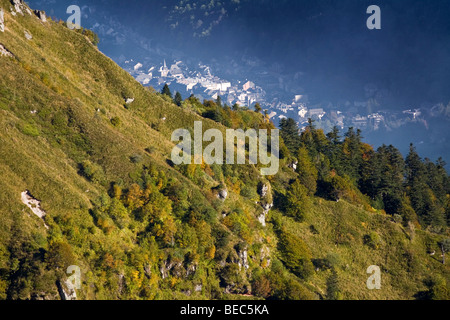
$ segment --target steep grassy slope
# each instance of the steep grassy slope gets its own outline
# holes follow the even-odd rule
[[[428,290],[423,281],[432,275],[448,281],[449,268],[426,252],[437,249],[437,237],[425,231],[406,229],[386,215],[342,200],[338,203],[314,197],[312,209],[301,223],[285,216],[277,205],[269,215],[267,228],[257,221],[263,210],[260,202],[270,201],[260,196],[261,185],[271,185],[275,195],[284,195],[290,183],[298,176],[281,161],[282,168],[276,177],[263,178],[255,166],[171,166],[169,161],[173,143],[169,141],[172,133],[177,128],[193,129],[194,121],[202,121],[204,129],[215,128],[224,131],[224,126],[200,116],[190,108],[179,108],[169,99],[143,87],[102,53],[81,33],[69,30],[61,23],[51,21],[43,22],[33,15],[11,15],[9,0],[0,0],[0,7],[5,10],[5,32],[0,34],[0,42],[14,57],[0,56],[0,270],[0,298],[25,299],[58,298],[56,280],[66,278],[65,269],[72,264],[80,266],[83,274],[83,285],[77,296],[89,299],[127,299],[242,298],[245,293],[252,298],[313,299],[326,296],[327,281],[335,269],[339,279],[341,297],[351,299],[412,299],[418,292]],[[21,201],[21,195],[26,189],[41,203],[49,230]],[[382,269],[383,290],[368,291],[366,268],[378,264]],[[305,246],[293,260],[279,243],[289,238]],[[267,126],[263,116],[250,111],[241,111],[247,121]],[[308,268],[316,266],[308,276],[289,267],[304,260]],[[217,199],[217,191],[226,187],[229,194],[225,202]],[[31,40],[26,39],[25,30],[33,36]]]

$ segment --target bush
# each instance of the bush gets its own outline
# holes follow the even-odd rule
[[[279,250],[281,251],[282,255],[282,260],[286,267],[290,270],[297,276],[303,279],[306,279],[312,275],[314,271],[314,268],[311,260],[312,258],[311,252],[303,240],[290,233],[285,231],[281,231],[280,234]]]
[[[135,164],[141,163],[143,160],[143,156],[139,154],[136,154],[130,157],[130,161]]]
[[[115,127],[119,127],[121,125],[121,121],[119,117],[113,117],[111,120],[111,124]]]
[[[371,232],[370,234],[364,236],[364,244],[368,246],[373,249],[378,249],[380,244],[380,239],[379,235],[375,232]]]
[[[89,181],[102,184],[106,181],[105,175],[102,167],[97,164],[93,163],[89,160],[85,160],[80,164],[81,170],[82,175],[86,177]]]
[[[39,130],[34,126],[30,124],[26,124],[18,126],[18,129],[24,134],[32,137],[36,137],[40,135]]]
[[[286,201],[286,214],[291,217],[295,218],[297,221],[302,222],[305,218],[307,214],[310,210],[312,206],[311,200],[308,196],[308,191],[306,187],[301,184],[299,180],[296,180],[289,188],[287,192]]]
[[[56,242],[51,244],[47,253],[46,254],[46,260],[50,268],[60,268],[64,270],[75,263],[76,259],[69,244],[62,242]]]

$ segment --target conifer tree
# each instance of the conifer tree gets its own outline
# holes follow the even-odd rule
[[[167,83],[166,83],[163,88],[161,92],[163,95],[167,95],[168,97],[173,98],[171,91]]]
[[[177,106],[181,106],[181,105],[183,101],[181,94],[177,91],[175,95],[174,102]]]
[[[294,119],[290,118],[288,119],[282,119],[280,125],[281,130],[280,131],[281,136],[286,146],[292,155],[296,154],[298,149],[300,146],[300,140],[299,129],[297,124]]]

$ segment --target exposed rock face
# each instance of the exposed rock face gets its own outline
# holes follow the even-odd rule
[[[13,58],[15,56],[10,52],[1,44],[0,45],[0,57],[3,57],[4,56]]]
[[[15,14],[18,13],[22,15],[24,15],[24,12],[28,13],[30,15],[32,14],[31,10],[24,4],[23,0],[11,0],[11,4],[13,5],[13,8],[11,8],[11,12],[13,15],[17,15]]]
[[[261,205],[263,209],[263,213],[259,216],[258,217],[259,222],[265,227],[266,225],[266,217],[273,206],[273,200],[271,188],[270,184],[266,183],[264,183],[260,185],[258,192],[261,198],[261,200],[260,205]]]
[[[48,226],[45,223],[44,219],[46,215],[46,211],[42,210],[40,204],[41,204],[39,200],[35,199],[28,190],[25,190],[21,195],[21,199],[24,204],[30,208],[33,213],[44,221],[44,225],[48,230]],[[0,46],[0,52],[1,50],[1,44]]]
[[[196,285],[195,288],[195,292],[201,292],[203,288],[204,287],[200,284],[198,285]]]
[[[243,250],[238,252],[239,260],[239,264],[238,262],[239,268],[244,267],[245,270],[248,270],[250,266],[249,267],[248,260],[248,250],[246,249]]]
[[[135,99],[133,98],[128,98],[124,100],[126,101],[125,102],[127,105],[133,103]]]
[[[37,17],[43,22],[47,22],[46,13],[44,11],[36,10],[34,12]]]
[[[296,161],[292,161],[294,162],[290,163],[288,167],[292,169],[294,170],[292,171],[296,171],[297,169],[298,163],[299,162],[295,160]]]
[[[225,189],[221,189],[223,190],[220,190],[217,197],[221,200],[224,201],[227,199],[228,195],[228,191]]]
[[[4,23],[4,12],[2,8],[0,8],[0,32],[4,32],[5,28]]]
[[[124,274],[119,274],[118,279],[119,277],[118,282],[118,290],[120,295],[122,294],[125,288],[126,284],[125,278]]]
[[[260,189],[259,192],[259,193],[261,197],[261,198],[265,198],[266,197],[269,190],[269,186],[267,184],[263,184]]]
[[[273,205],[273,203],[269,203],[271,204],[262,204],[263,209],[263,213],[258,217],[259,222],[261,223],[263,227],[266,227],[266,217],[271,209],[272,209]]]
[[[62,282],[60,281],[57,282],[58,290],[60,294],[61,299],[64,300],[77,300],[77,295],[74,287],[72,283],[68,280]]]
[[[24,33],[26,39],[28,40],[32,40],[33,37],[32,37],[31,33],[25,30]]]

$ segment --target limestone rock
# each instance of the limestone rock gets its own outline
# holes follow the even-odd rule
[[[223,190],[220,190],[217,196],[220,200],[225,201],[228,197],[228,191],[225,189],[221,189]]]
[[[296,160],[292,162],[287,166],[290,168],[294,171],[296,171],[298,166],[298,161]]]
[[[47,22],[46,14],[45,11],[38,10],[34,10],[35,15],[43,22]]]
[[[72,283],[68,280],[64,281],[58,281],[57,284],[58,290],[60,294],[61,299],[66,301],[73,300],[77,300],[77,295],[74,287]]]
[[[196,291],[194,292],[201,292],[203,288],[204,287],[200,284],[198,285],[196,285],[194,290]]]
[[[5,28],[4,21],[4,12],[2,8],[0,8],[0,32],[4,32]]]
[[[1,44],[0,45],[0,57],[3,57],[4,56],[13,58],[15,56],[10,52]]]
[[[269,186],[266,184],[262,184],[260,188],[259,193],[261,197],[261,198],[265,198],[266,197],[269,190]]]
[[[17,15],[15,14],[18,13],[22,15],[24,15],[24,12],[26,12],[30,15],[32,14],[30,9],[24,4],[23,0],[11,0],[11,5],[12,3],[13,8],[11,8],[11,12],[13,15]]]
[[[239,260],[239,264],[238,262],[239,268],[244,267],[245,270],[248,270],[250,267],[248,261],[248,250],[246,249],[243,250],[238,252]]]
[[[28,40],[32,40],[33,38],[30,32],[29,32],[25,30],[24,33],[26,39]]]
[[[22,203],[29,207],[32,212],[37,216],[43,220],[45,228],[48,229],[50,228],[46,225],[45,220],[46,213],[41,207],[41,202],[32,196],[30,192],[27,190],[21,193],[21,197]],[[1,47],[0,50],[1,52]]]

